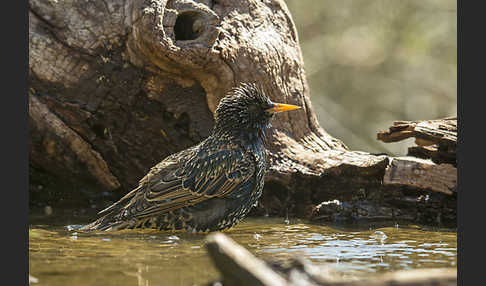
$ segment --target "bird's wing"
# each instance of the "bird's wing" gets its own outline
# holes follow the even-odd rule
[[[116,202],[108,207],[100,211],[98,214],[105,214],[116,209],[124,208],[125,209],[130,205],[132,201],[140,195],[144,190],[146,186],[153,184],[158,178],[162,179],[168,175],[166,174],[172,172],[175,170],[182,170],[183,165],[187,160],[193,156],[194,150],[197,146],[192,147],[184,150],[173,154],[167,157],[156,165],[150,169],[150,170],[139,182],[138,186]]]
[[[252,179],[255,169],[250,159],[235,149],[226,150],[200,151],[187,160],[165,160],[156,166],[141,180],[140,185],[134,193],[128,204],[124,207],[125,217],[134,218],[148,217],[198,203],[211,198],[225,196],[240,189],[239,187]]]

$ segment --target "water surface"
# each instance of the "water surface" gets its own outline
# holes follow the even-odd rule
[[[31,220],[29,231],[29,273],[40,280],[34,285],[145,285],[202,285],[218,279],[219,275],[207,255],[204,246],[205,234],[193,234],[182,232],[171,233],[148,230],[127,230],[114,232],[88,233],[71,230],[60,224],[43,224]],[[368,225],[316,225],[300,220],[286,220],[278,218],[247,218],[245,221],[225,233],[260,258],[277,261],[285,261],[294,256],[304,257],[318,264],[326,265],[343,276],[351,278],[372,273],[395,270],[434,267],[456,267],[457,253],[457,235],[455,231],[449,230],[425,229],[417,226],[397,225],[386,226]]]

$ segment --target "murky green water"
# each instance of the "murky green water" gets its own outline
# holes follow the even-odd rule
[[[205,252],[203,234],[171,233],[148,230],[139,231],[133,230],[105,233],[85,233],[67,230],[63,225],[43,225],[31,220],[29,235],[29,273],[40,280],[34,285],[151,285],[202,285],[218,278],[218,274]],[[315,225],[292,219],[288,225],[282,219],[266,218],[259,219],[249,218],[231,230],[224,233],[244,246],[257,256],[264,259],[283,260],[293,256],[303,256],[316,263],[325,263],[343,276],[350,277],[393,270],[433,267],[456,267],[457,251],[457,235],[455,231],[440,230],[429,230],[401,225],[386,227],[355,226],[351,227]]]

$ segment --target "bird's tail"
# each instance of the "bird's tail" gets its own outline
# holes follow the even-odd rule
[[[117,203],[104,210],[101,211],[97,214],[103,214],[103,216],[92,222],[81,227],[79,230],[86,231],[92,231],[96,230],[101,231],[117,230],[122,229],[127,227],[129,223],[121,217],[122,205],[117,202]]]
[[[112,214],[107,214],[90,223],[83,226],[78,230],[85,231],[93,231],[97,230],[99,231],[112,230],[121,229],[126,222],[119,220],[115,219]]]
[[[105,214],[93,222],[83,226],[80,230],[88,231],[99,230],[114,230],[126,228],[130,224],[127,221],[120,219],[120,213],[123,208],[128,201],[133,197],[140,188],[139,186],[123,197],[118,201],[107,208],[99,212],[98,214]]]

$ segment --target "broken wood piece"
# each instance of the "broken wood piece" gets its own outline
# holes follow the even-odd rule
[[[452,118],[447,118],[435,120],[413,121],[396,121],[389,129],[389,131],[380,131],[377,135],[377,139],[386,142],[397,142],[412,137],[418,138],[422,140],[425,140],[436,143],[443,142],[447,142],[455,145],[457,140],[457,117],[450,117]]]
[[[400,141],[411,137],[415,137],[415,142],[418,146],[409,147],[407,156],[416,156],[422,158],[429,158],[438,163],[450,163],[456,166],[457,127],[457,117],[452,117],[435,120],[413,121],[397,121],[390,127],[388,131],[380,131],[377,135],[377,139],[387,143]]]
[[[391,159],[392,161],[386,169],[383,181],[384,185],[401,185],[419,188],[420,189],[426,189],[451,195],[456,192],[457,180],[457,169],[450,164],[436,164],[429,160],[426,160],[413,157],[396,157]]]
[[[222,233],[214,233],[207,236],[206,248],[216,267],[222,274],[225,286],[249,285],[262,286],[271,286],[288,285],[286,281],[269,267],[265,262],[255,257],[247,250]]]

